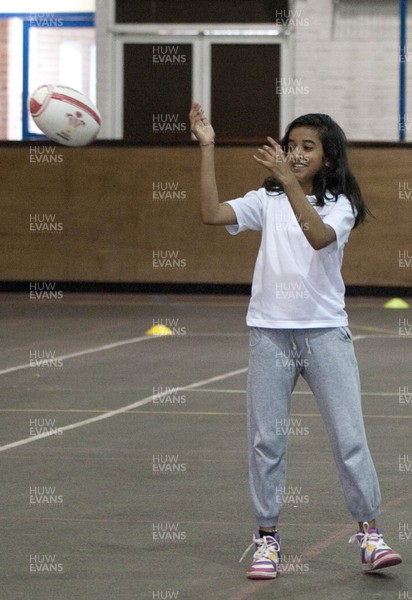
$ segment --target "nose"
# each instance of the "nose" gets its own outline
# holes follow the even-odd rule
[[[303,155],[303,148],[300,146],[295,146],[289,153],[291,158],[294,160],[301,158]]]

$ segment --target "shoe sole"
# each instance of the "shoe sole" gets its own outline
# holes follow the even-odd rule
[[[394,555],[390,556],[383,557],[381,561],[377,560],[372,564],[365,564],[361,566],[366,573],[393,566],[397,565],[402,563],[402,558],[398,555]]]
[[[277,572],[272,573],[262,572],[257,572],[259,571],[251,573],[247,573],[247,578],[250,579],[272,579],[276,578],[277,574]]]

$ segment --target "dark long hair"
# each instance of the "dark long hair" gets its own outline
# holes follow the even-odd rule
[[[349,200],[356,215],[354,227],[363,222],[367,214],[371,214],[367,207],[357,182],[349,167],[347,155],[347,140],[345,134],[339,125],[329,115],[317,113],[310,113],[297,118],[288,125],[284,136],[280,144],[286,155],[288,151],[290,131],[297,127],[308,127],[316,129],[322,144],[325,157],[328,162],[328,166],[324,165],[315,175],[313,181],[313,193],[316,197],[318,205],[323,206],[326,200],[337,200],[338,194],[344,194]],[[279,192],[283,189],[273,177],[267,177],[263,184],[268,192]]]

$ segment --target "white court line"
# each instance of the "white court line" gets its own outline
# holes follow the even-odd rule
[[[400,335],[393,335],[383,334],[379,335],[377,334],[375,335],[355,335],[353,336],[353,340],[355,341],[363,339],[379,339],[383,338],[388,339],[397,339],[401,340],[408,339],[412,340],[412,334],[411,336],[405,335],[406,336]]]
[[[154,339],[162,338],[167,336],[162,335],[150,336],[145,335],[140,337],[132,338],[109,344],[104,345],[97,347],[88,349],[59,356],[52,359],[55,360],[66,360],[72,358],[74,358],[93,353],[95,353],[119,347],[125,345],[137,343],[143,341]],[[29,368],[33,368],[30,363],[23,364],[1,370],[0,371],[0,375],[6,374],[12,372]]]
[[[227,332],[200,332],[192,333],[188,332],[186,337],[206,337],[210,336],[217,337],[249,337],[249,332],[231,332],[233,333]]]
[[[134,403],[106,413],[78,422],[59,428],[62,431],[78,428],[91,423],[110,418],[146,404],[169,393],[169,390],[156,394],[154,394]],[[131,344],[146,340],[162,338],[167,336],[141,336],[90,349],[72,353],[58,357],[57,359],[62,360],[77,357],[118,347],[124,345]],[[195,383],[176,389],[183,391],[198,388],[210,383],[222,380],[248,371],[246,367]],[[26,444],[54,435],[53,431],[48,432],[13,442],[4,446],[0,447],[0,451],[3,451]],[[375,336],[367,335],[352,336],[354,341],[367,338],[393,338],[402,339],[402,336],[378,335]],[[30,363],[4,369],[0,371],[0,375],[19,370],[30,368]]]
[[[54,360],[65,360],[103,351],[113,349],[121,346],[159,338],[168,337],[164,335],[150,336],[145,335],[140,337],[132,338],[93,348],[54,357]],[[228,336],[226,337],[248,336],[248,334],[240,333],[232,333],[208,332],[206,333],[198,333],[188,334],[188,337],[215,337]],[[360,339],[377,338],[395,338],[404,339],[408,336],[388,335],[356,335],[352,337],[355,342]],[[2,375],[21,370],[32,368],[31,363],[26,363],[0,370],[0,375]]]
[[[140,337],[132,338],[93,348],[54,357],[53,360],[65,360],[103,351],[119,347],[125,345],[132,344],[148,340],[169,337],[168,335],[160,335],[150,336],[146,335]],[[219,337],[223,336],[232,337],[248,335],[249,334],[237,333],[228,333],[228,334],[217,332],[208,332],[210,333],[198,334],[187,334],[188,337],[202,337],[206,336],[213,337]],[[0,375],[30,368],[32,368],[31,363],[26,363],[0,370]],[[174,336],[177,337],[186,337],[186,336]]]
[[[138,407],[149,403],[156,399],[169,394],[168,390],[157,393],[131,404],[112,411],[107,412],[85,420],[67,425],[59,428],[60,431],[66,431],[77,428],[121,414]],[[190,390],[211,383],[232,377],[247,371],[246,367],[238,370],[228,372],[208,379],[192,383],[186,386],[177,388],[180,391]],[[16,447],[30,443],[40,439],[55,435],[54,431],[50,431],[17,441],[0,447],[0,451],[4,451]]]
[[[242,394],[246,394],[248,390],[244,389],[230,389],[208,388],[204,388],[200,389],[192,390],[198,393],[200,392],[211,393],[219,393]],[[393,396],[398,397],[400,392],[391,392],[387,393],[383,392],[362,392],[361,395],[364,396]],[[293,391],[293,395],[313,395],[312,391]]]

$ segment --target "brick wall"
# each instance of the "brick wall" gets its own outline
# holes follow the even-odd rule
[[[112,23],[112,10],[114,12],[112,0],[101,0],[97,3],[95,20],[96,24],[96,54],[97,106],[102,116],[102,123],[99,138],[110,138],[114,137],[111,125],[111,115],[117,108],[112,100],[112,58],[114,51],[114,43],[113,36],[108,34],[108,30]]]
[[[398,140],[399,66],[399,25],[398,2],[391,0],[370,1],[366,0],[341,0],[340,4],[334,5],[331,0],[296,0],[294,8],[306,18],[308,25],[295,28],[295,72],[309,88],[308,95],[298,95],[294,98],[295,114],[302,114],[308,112],[325,112],[337,119],[351,140]],[[407,130],[412,117],[412,106],[407,117]],[[411,98],[412,82],[409,76],[408,97]],[[412,26],[412,15],[409,13],[408,30]],[[411,66],[407,63],[408,75],[412,74]],[[407,138],[412,139],[411,131],[407,131]]]
[[[7,110],[8,106],[7,87],[7,70],[8,66],[7,55],[7,40],[8,36],[7,23],[5,20],[0,20],[0,139],[7,139]]]

